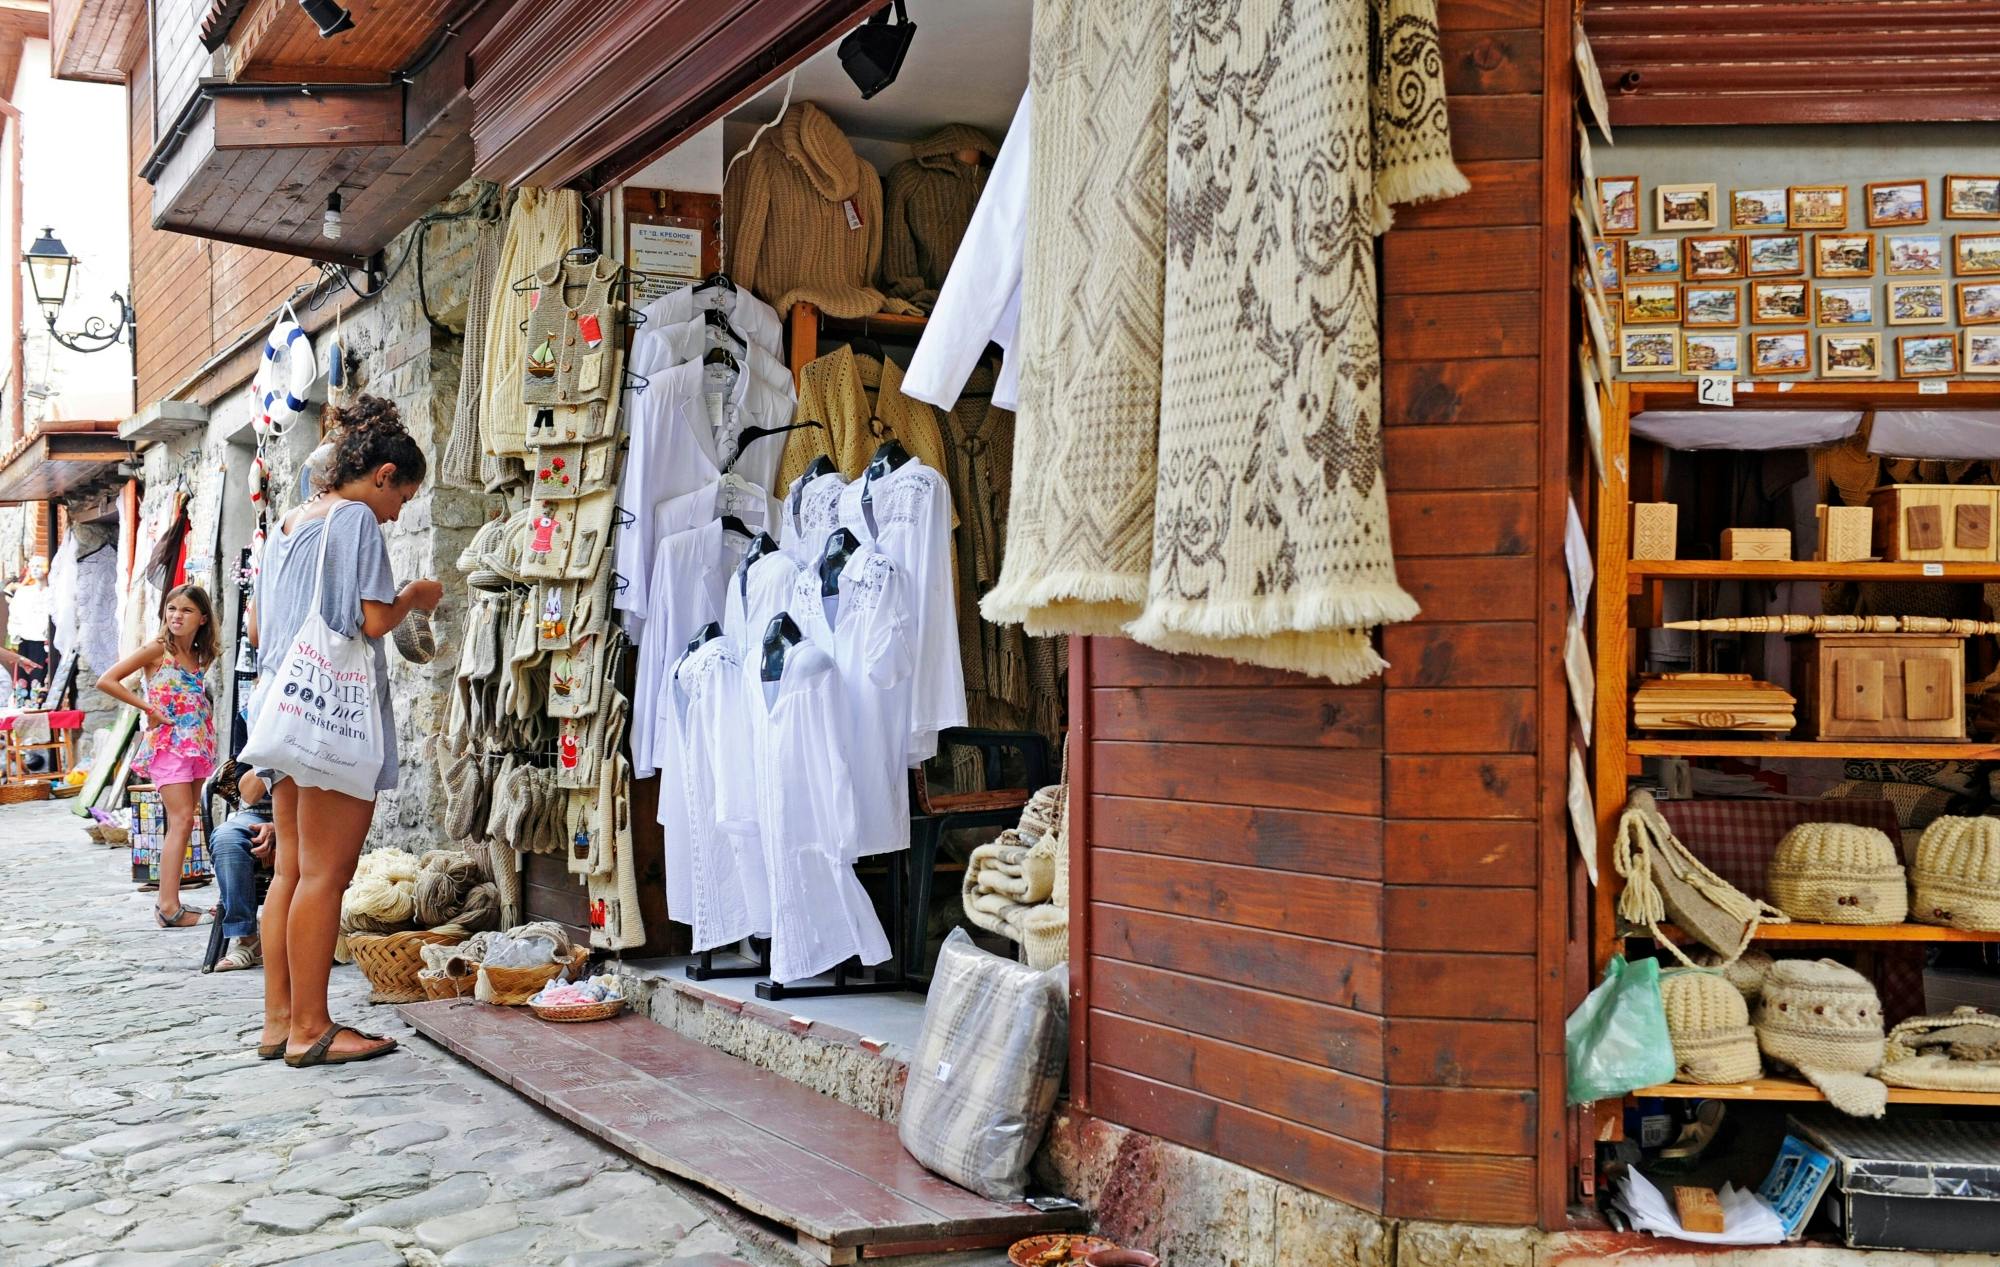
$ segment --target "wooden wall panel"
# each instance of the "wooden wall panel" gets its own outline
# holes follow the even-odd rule
[[[1081,827],[1073,889],[1089,896],[1072,923],[1082,1020],[1071,1084],[1083,1109],[1394,1216],[1530,1224],[1561,1216],[1561,1089],[1548,1101],[1548,930],[1568,895],[1546,892],[1549,853],[1567,849],[1549,816],[1560,809],[1562,695],[1550,693],[1550,582],[1560,564],[1562,486],[1550,487],[1550,463],[1566,451],[1567,279],[1553,267],[1567,257],[1569,12],[1531,0],[1441,0],[1440,13],[1456,155],[1473,188],[1462,198],[1399,210],[1381,245],[1385,478],[1399,581],[1423,608],[1418,620],[1381,631],[1386,673],[1361,689],[1095,638],[1079,662]]]

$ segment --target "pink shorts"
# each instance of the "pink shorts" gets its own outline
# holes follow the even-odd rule
[[[203,784],[214,772],[214,763],[206,756],[172,753],[161,753],[152,756],[150,762],[151,782],[157,787],[185,783]]]

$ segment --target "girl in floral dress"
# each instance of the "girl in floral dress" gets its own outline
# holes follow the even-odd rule
[[[167,830],[161,852],[155,916],[160,928],[188,927],[203,923],[203,913],[186,909],[178,899],[183,866],[202,787],[215,770],[217,744],[206,673],[216,657],[213,605],[200,586],[183,585],[169,591],[161,607],[161,634],[105,672],[98,682],[100,691],[140,710],[148,722],[136,768],[147,770],[167,814]],[[142,673],[143,697],[123,684],[135,672]]]

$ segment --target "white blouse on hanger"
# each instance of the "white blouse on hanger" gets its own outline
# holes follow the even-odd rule
[[[803,564],[816,563],[828,535],[840,525],[839,512],[840,498],[847,485],[845,477],[835,470],[807,480],[802,476],[787,492],[782,503],[787,534],[779,538],[781,547]]]
[[[1010,410],[1017,408],[1019,364],[1012,353],[1019,322],[1029,184],[1031,93],[1025,90],[901,385],[902,394],[946,410],[951,410],[989,343],[998,343],[1006,354],[993,391],[993,405]]]
[[[669,744],[660,740],[663,719],[672,713],[671,693],[666,690],[672,668],[696,632],[706,623],[721,621],[727,580],[747,547],[747,539],[723,529],[719,519],[661,540],[649,583],[649,602],[635,669],[634,704],[629,736],[635,778],[649,776],[661,767],[658,759],[675,755]]]
[[[852,727],[853,745],[848,755],[854,775],[859,826],[856,857],[900,850],[910,844],[909,771],[905,758],[914,663],[914,623],[902,572],[877,546],[865,544],[851,554],[841,571],[837,595],[826,595],[818,566],[798,570],[789,609],[807,638],[831,655],[840,671],[845,713]]]
[[[871,481],[866,475],[845,486],[840,499],[840,522],[866,541],[873,541],[901,569],[910,593],[910,608],[914,615],[915,679],[912,690],[907,763],[913,767],[937,753],[939,731],[967,725],[967,706],[957,624],[951,541],[952,506],[944,476],[914,458],[882,478]]]
[[[771,978],[784,984],[823,973],[854,956],[867,965],[885,961],[892,954],[884,929],[850,863],[859,829],[853,770],[848,762],[852,731],[843,718],[841,675],[830,655],[808,640],[789,647],[778,682],[761,680],[762,639],[746,646],[741,677],[742,707],[751,719],[754,759],[748,774],[767,874],[771,908]],[[718,792],[725,807],[744,804],[743,773],[724,775],[735,790]]]
[[[791,402],[759,384],[753,375],[692,362],[653,374],[645,391],[628,394],[630,439],[616,504],[627,516],[628,529],[616,534],[614,568],[628,583],[613,601],[616,608],[644,616],[657,539],[645,531],[663,502],[713,485],[731,470],[757,488],[770,490],[784,445],[784,433],[755,441],[737,461],[737,441],[743,431],[753,425],[771,428],[790,424]]]
[[[803,565],[781,550],[765,554],[746,567],[740,563],[729,579],[724,609],[723,624],[725,633],[745,645],[760,641],[773,618],[788,609],[795,581]]]
[[[771,925],[769,885],[753,811],[746,822],[724,824],[717,793],[723,785],[741,781],[754,761],[753,737],[741,693],[742,665],[738,642],[723,636],[684,654],[673,672],[676,710],[683,739],[680,794],[675,800],[680,830],[667,832],[666,874],[670,917],[692,926],[694,951],[730,945],[752,935],[769,936]],[[663,780],[661,804],[664,821],[668,799]]]
[[[769,389],[792,400],[796,398],[795,384],[789,367],[775,354],[753,341],[746,348],[725,337],[703,318],[698,317],[654,330],[650,325],[643,327],[634,341],[631,369],[648,378],[659,370],[702,359],[711,348],[722,348],[735,356]]]
[[[643,308],[647,328],[681,324],[708,310],[718,310],[728,317],[732,326],[748,340],[776,356],[782,354],[783,338],[782,324],[775,310],[747,290],[717,286],[698,291],[691,285],[659,297]]]

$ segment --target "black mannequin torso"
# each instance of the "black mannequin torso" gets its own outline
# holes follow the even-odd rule
[[[789,613],[779,613],[769,624],[763,638],[760,671],[761,680],[767,683],[779,681],[782,677],[788,650],[802,640],[801,632]]]

